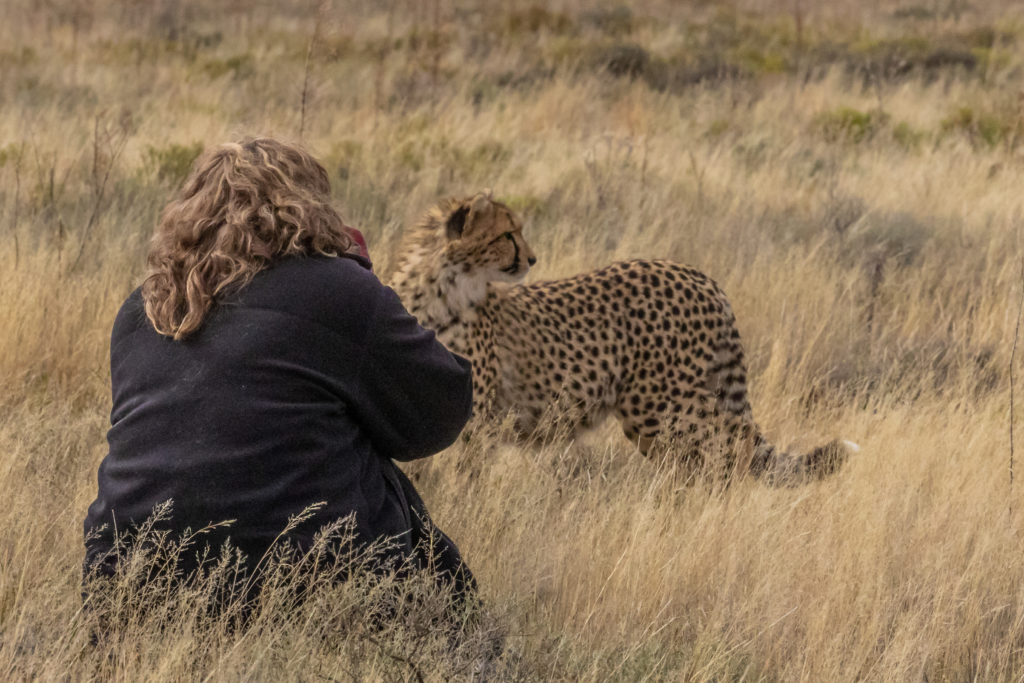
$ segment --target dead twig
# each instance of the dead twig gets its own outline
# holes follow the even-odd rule
[[[1024,258],[1021,258],[1021,280],[1022,290],[1018,310],[1009,364],[1009,483],[1008,512],[1011,522],[1013,513],[1014,454],[1014,409],[1015,387],[1014,364],[1019,335],[1021,316],[1024,309]]]
[[[81,259],[90,234],[102,211],[106,190],[112,169],[127,143],[128,135],[128,127],[124,124],[116,131],[112,132],[105,126],[100,127],[104,116],[100,114],[95,118],[94,125],[93,153],[91,175],[93,202],[90,214],[82,233],[77,254],[68,270],[69,274],[76,269]]]
[[[695,155],[692,150],[688,150],[688,155],[692,171],[696,181],[698,211],[702,211],[704,206],[704,169],[699,166]]]
[[[18,224],[20,208],[20,189],[21,167],[24,151],[25,144],[22,140],[15,162],[14,170],[15,186],[12,216],[11,223],[11,232],[13,237],[14,255],[14,265],[16,271],[18,269],[20,261],[20,248],[18,232]]]
[[[321,25],[323,16],[326,10],[326,0],[318,5],[313,33],[308,44],[304,68],[304,74],[301,101],[299,136],[301,139],[304,133],[307,105],[309,82],[310,69],[313,55],[317,42],[320,36]]]

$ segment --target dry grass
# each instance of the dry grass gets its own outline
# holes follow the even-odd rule
[[[623,9],[458,2],[336,2],[325,7],[312,53],[316,3],[40,3],[9,0],[0,39],[0,352],[0,678],[234,678],[322,680],[471,676],[472,644],[452,652],[413,622],[374,637],[354,628],[361,594],[343,586],[293,610],[267,610],[248,630],[234,631],[187,610],[168,625],[141,619],[107,648],[91,648],[79,601],[80,523],[93,497],[109,407],[107,338],[115,310],[140,277],[145,244],[158,212],[198,149],[249,131],[304,136],[329,168],[343,215],[366,232],[379,270],[386,274],[401,228],[443,193],[464,194],[488,185],[522,212],[540,262],[532,278],[556,277],[627,257],[670,257],[696,265],[718,279],[733,300],[750,359],[755,414],[773,440],[807,446],[840,434],[864,449],[831,481],[780,491],[745,481],[726,489],[685,483],[671,464],[640,459],[610,423],[574,443],[525,448],[489,443],[460,444],[412,470],[438,523],[456,539],[479,577],[490,620],[509,635],[493,674],[501,679],[1014,680],[1024,668],[1024,574],[1020,488],[1008,489],[1008,372],[1020,283],[1024,121],[1019,90],[1024,17],[1012,2],[832,3],[671,3],[651,0]]]

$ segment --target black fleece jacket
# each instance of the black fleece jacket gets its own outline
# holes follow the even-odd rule
[[[357,540],[367,543],[383,537],[398,537],[396,553],[408,556],[422,529],[416,513],[426,514],[411,484],[391,461],[426,457],[452,444],[471,414],[470,363],[450,352],[408,314],[393,291],[381,283],[359,258],[302,257],[285,259],[261,273],[237,293],[217,303],[199,331],[182,342],[158,334],[146,318],[139,289],[130,295],[116,317],[111,340],[112,410],[108,452],[98,471],[98,495],[85,520],[87,566],[98,562],[103,573],[114,571],[113,534],[143,522],[158,503],[173,500],[172,532],[234,518],[235,524],[204,539],[213,547],[229,536],[255,563],[294,515],[315,502],[327,503],[314,519],[296,529],[289,540],[302,549],[321,525],[355,513]],[[459,563],[457,548],[451,545],[443,564]],[[104,525],[106,529],[90,538],[89,531]],[[193,553],[184,570],[195,567]]]

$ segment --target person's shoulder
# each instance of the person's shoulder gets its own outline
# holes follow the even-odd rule
[[[244,289],[239,298],[239,304],[278,310],[306,318],[312,318],[328,324],[335,318],[365,317],[372,314],[384,286],[371,271],[355,259],[347,257],[308,256],[287,258],[261,273]]]
[[[134,329],[138,327],[146,320],[145,307],[141,292],[141,287],[138,287],[131,292],[121,305],[116,315],[114,323],[114,331]]]
[[[260,275],[261,279],[273,281],[275,286],[310,287],[314,289],[321,289],[332,284],[339,285],[380,285],[375,275],[358,260],[346,256],[332,257],[318,256],[297,256],[284,259]]]
[[[336,295],[340,292],[364,292],[380,289],[382,285],[373,272],[354,259],[343,256],[299,256],[285,259],[260,273],[252,284],[254,291],[262,289],[271,289],[278,293],[289,292],[291,296],[314,296],[326,292]]]
[[[111,330],[110,340],[112,352],[124,344],[131,344],[138,334],[157,334],[148,320],[145,309],[145,303],[141,293],[141,286],[130,293],[121,305],[115,317]]]

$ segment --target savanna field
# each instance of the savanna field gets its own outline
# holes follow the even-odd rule
[[[1024,280],[1024,9],[1010,0],[640,1],[627,5],[436,0],[201,3],[195,0],[1,1],[0,16],[0,679],[199,680],[677,680],[1021,680],[1024,670],[1024,395],[1021,389],[1024,339],[1014,348]],[[520,213],[538,261],[528,281],[567,276],[623,258],[671,258],[708,272],[730,296],[747,352],[755,417],[775,444],[799,450],[842,436],[863,447],[835,477],[793,488],[689,477],[673,458],[643,459],[611,420],[572,442],[513,445],[486,433],[407,467],[439,525],[456,540],[480,581],[485,608],[475,633],[454,646],[432,632],[428,615],[412,613],[375,632],[362,627],[360,584],[326,585],[299,605],[272,591],[245,628],[232,628],[191,605],[203,586],[127,619],[129,626],[93,646],[97,616],[80,609],[81,520],[94,496],[110,409],[108,339],[116,308],[141,279],[149,236],[162,209],[202,149],[249,133],[304,141],[330,172],[336,205],[367,237],[377,273],[386,281],[405,229],[443,195],[465,196],[486,187]],[[1016,416],[1017,472],[1012,480],[1011,424]],[[505,642],[500,657],[487,662],[494,640]]]

